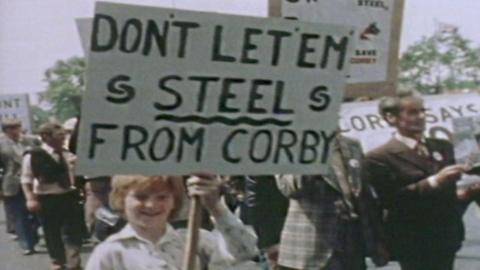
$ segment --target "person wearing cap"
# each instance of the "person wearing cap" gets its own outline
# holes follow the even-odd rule
[[[360,163],[363,157],[362,149],[358,141],[338,135],[332,144],[333,152],[327,173],[320,175],[277,175],[277,184],[279,189],[289,200],[289,207],[284,227],[281,236],[277,270],[366,270],[365,257],[371,257],[377,266],[384,266],[388,260],[388,254],[384,246],[380,212],[376,210],[376,202],[367,181],[360,181],[361,169]]]
[[[386,237],[390,252],[399,262],[402,270],[449,270],[453,269],[455,254],[460,248],[464,237],[464,231],[462,219],[456,192],[456,183],[467,168],[461,164],[455,164],[455,158],[452,144],[448,141],[424,137],[426,110],[421,96],[413,91],[400,91],[393,97],[386,97],[379,101],[379,112],[388,123],[395,128],[396,132],[390,140],[383,145],[367,153],[363,165],[363,177],[370,180],[378,195],[382,206],[387,212],[385,220]]]
[[[13,217],[13,220],[7,219],[7,223],[10,222],[14,223],[15,232],[18,236],[20,245],[24,251],[24,255],[30,255],[36,252],[34,248],[39,239],[36,231],[36,226],[33,215],[27,210],[25,196],[21,188],[20,180],[21,170],[21,165],[24,152],[29,149],[40,144],[40,142],[35,136],[23,135],[21,121],[17,119],[7,119],[2,119],[1,126],[4,136],[0,138],[0,163],[3,168],[3,176],[2,187],[4,198],[4,203],[7,217]]]
[[[80,219],[81,207],[78,202],[78,193],[73,184],[73,170],[74,155],[64,148],[65,131],[60,124],[51,122],[44,124],[40,127],[40,133],[43,143],[40,147],[33,149],[24,156],[22,163],[22,170],[21,183],[26,196],[28,209],[38,213],[42,222],[47,249],[52,263],[50,269],[81,269],[80,252],[82,241],[82,225]]]

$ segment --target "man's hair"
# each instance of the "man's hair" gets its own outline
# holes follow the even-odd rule
[[[6,119],[2,119],[1,124],[1,128],[4,133],[7,129],[13,128],[17,128],[22,126],[22,124],[20,120],[19,119],[9,118],[4,118]]]
[[[57,122],[48,122],[43,124],[42,124],[39,129],[39,133],[42,138],[45,136],[51,136],[55,130],[63,129],[62,125]]]
[[[381,116],[384,117],[388,114],[397,115],[399,114],[401,108],[400,107],[401,100],[405,98],[412,97],[421,98],[421,96],[417,91],[413,90],[398,90],[394,96],[382,97],[379,102],[378,106],[378,110]]]

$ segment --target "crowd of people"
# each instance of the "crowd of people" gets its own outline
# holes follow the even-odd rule
[[[390,261],[398,261],[402,270],[451,270],[454,266],[455,254],[461,247],[465,234],[462,216],[471,201],[480,202],[479,184],[458,190],[456,183],[462,175],[471,172],[467,164],[456,164],[452,144],[445,140],[425,138],[425,110],[422,98],[413,91],[401,91],[395,96],[381,98],[378,110],[387,123],[397,130],[389,141],[364,155],[359,141],[337,134],[334,142],[328,172],[321,175],[218,176],[205,172],[193,172],[188,176],[115,175],[94,178],[75,175],[75,129],[68,144],[68,131],[56,122],[45,123],[38,130],[39,137],[23,134],[20,120],[4,119],[1,124],[3,134],[0,140],[0,162],[2,170],[2,189],[8,232],[17,238],[24,255],[33,255],[39,240],[37,228],[41,227],[51,263],[51,269],[86,269],[91,270],[182,269],[186,238],[186,224],[189,198],[196,195],[206,211],[194,259],[198,269],[365,270],[368,256],[376,266],[384,266]],[[79,260],[82,241],[91,236],[98,243],[86,263]]]

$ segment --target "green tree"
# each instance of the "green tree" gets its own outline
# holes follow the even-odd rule
[[[448,92],[452,90],[477,88],[480,87],[480,49],[473,48],[470,41],[464,38],[456,30],[444,32],[437,32],[429,37],[425,37],[419,42],[409,47],[406,52],[402,55],[400,62],[400,70],[399,79],[400,87],[415,89],[425,94],[436,94]]]
[[[37,105],[33,105],[31,106],[32,122],[32,131],[35,132],[40,126],[42,124],[48,121],[49,117],[51,116],[48,110],[46,110]]]
[[[46,70],[45,75],[45,80],[47,83],[47,89],[39,94],[40,96],[40,102],[46,102],[49,107],[51,107],[51,116],[62,122],[72,117],[80,115],[81,98],[85,88],[85,77],[86,63],[84,58],[74,57],[69,59],[57,61],[54,66]]]

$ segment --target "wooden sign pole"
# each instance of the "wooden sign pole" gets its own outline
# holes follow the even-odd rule
[[[201,204],[198,197],[195,196],[190,199],[190,205],[188,223],[188,227],[185,250],[183,266],[183,270],[195,270],[195,258],[199,235],[199,230],[201,222],[202,213],[202,209]]]

